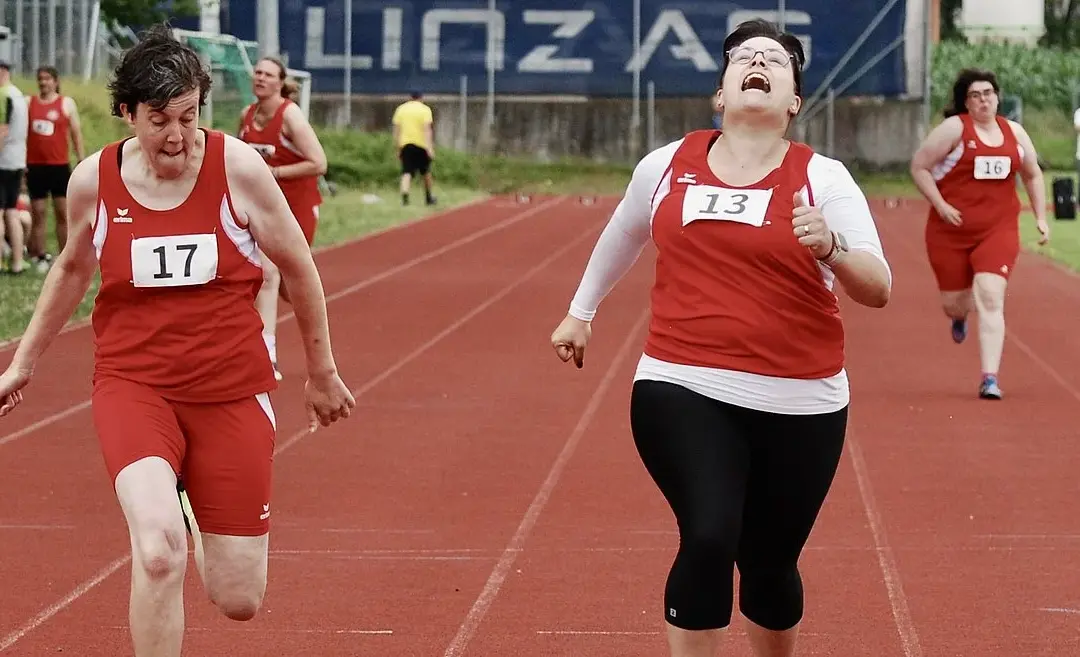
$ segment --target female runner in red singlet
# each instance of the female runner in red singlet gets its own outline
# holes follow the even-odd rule
[[[256,149],[270,166],[309,245],[313,244],[322,200],[318,180],[327,170],[326,156],[317,135],[298,105],[289,99],[294,89],[286,78],[287,69],[278,58],[266,57],[256,63],[253,76],[253,92],[258,100],[243,111],[238,137]],[[280,381],[281,375],[277,367],[276,328],[279,294],[288,300],[287,289],[282,287],[277,269],[271,261],[264,265],[264,284],[256,303],[264,324],[263,336],[274,364],[275,377]]]
[[[962,343],[967,333],[967,316],[973,309],[977,311],[982,376],[978,395],[986,400],[1002,398],[998,377],[1005,335],[1004,303],[1008,278],[1014,269],[1020,251],[1019,222],[1021,207],[1015,177],[1019,175],[1027,191],[1041,236],[1040,245],[1049,241],[1044,181],[1033,142],[1020,124],[997,115],[999,87],[994,73],[968,68],[960,72],[953,86],[953,102],[946,119],[929,134],[912,158],[911,170],[916,186],[931,204],[925,231],[927,254],[940,290],[944,312],[952,321],[952,340]]]
[[[717,105],[723,110],[723,130],[700,130],[650,152],[636,165],[627,190],[595,247],[568,312],[550,337],[558,358],[581,365],[597,307],[652,239],[657,252],[648,337],[633,382],[630,404],[631,433],[645,467],[670,505],[680,537],[663,592],[663,611],[671,657],[712,657],[718,653],[719,630],[730,625],[734,605],[733,572],[739,569],[738,601],[755,654],[792,657],[805,606],[798,559],[829,491],[845,442],[850,395],[845,367],[844,332],[836,289],[841,287],[854,302],[879,309],[888,303],[892,277],[868,203],[844,164],[784,138],[800,107],[804,52],[799,39],[762,20],[739,25],[726,39]]]
[[[197,126],[211,83],[196,51],[176,40],[167,26],[155,26],[123,55],[110,85],[114,113],[128,122],[134,136],[109,145],[77,165],[68,184],[70,237],[45,280],[35,313],[9,367],[0,378],[0,417],[17,407],[38,360],[84,298],[96,268],[102,273],[94,308],[95,364],[91,410],[104,461],[129,530],[131,550],[130,631],[136,657],[181,654],[184,626],[183,590],[188,551],[185,523],[194,538],[196,563],[210,600],[230,619],[247,620],[256,616],[266,588],[272,464],[276,431],[269,393],[276,385],[253,301],[262,282],[263,254],[275,260],[292,291],[311,378],[304,395],[312,430],[347,416],[356,402],[339,376],[330,346],[325,300],[311,253],[278,185],[259,155],[235,138]]]

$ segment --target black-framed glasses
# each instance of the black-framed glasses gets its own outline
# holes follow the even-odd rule
[[[992,88],[980,90],[974,90],[967,92],[966,97],[971,100],[981,98],[989,100],[995,96],[997,92]]]
[[[728,51],[727,55],[730,62],[737,65],[747,64],[758,54],[762,55],[766,63],[770,66],[779,68],[786,67],[793,58],[792,55],[785,50],[776,48],[768,48],[764,50],[760,50],[747,46],[737,46]]]

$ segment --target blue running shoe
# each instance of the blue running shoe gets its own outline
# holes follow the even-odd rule
[[[952,338],[956,344],[960,344],[965,340],[967,332],[967,326],[966,319],[953,319],[951,325],[951,330]]]
[[[997,376],[988,374],[983,376],[979,391],[979,398],[986,399],[998,400],[1002,399],[1002,392],[999,386]]]

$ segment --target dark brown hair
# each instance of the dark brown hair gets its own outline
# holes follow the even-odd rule
[[[723,45],[723,51],[724,55],[721,66],[719,87],[722,88],[724,75],[729,64],[728,53],[733,49],[751,38],[764,37],[777,41],[792,58],[791,63],[794,79],[795,95],[801,95],[802,72],[805,61],[805,53],[801,42],[792,34],[781,31],[777,25],[762,19],[754,19],[740,23],[726,38]]]
[[[945,108],[944,114],[946,118],[960,114],[968,113],[966,106],[966,97],[971,84],[981,81],[990,83],[997,94],[1001,91],[996,76],[992,71],[974,68],[966,68],[959,72],[954,83],[952,93],[952,106]]]
[[[194,90],[199,89],[199,108],[204,107],[211,84],[211,79],[196,50],[176,40],[166,22],[152,26],[142,33],[137,44],[125,51],[108,85],[111,96],[113,116],[123,117],[121,106],[126,106],[128,112],[134,115],[139,104],[145,104],[158,111],[174,99]]]

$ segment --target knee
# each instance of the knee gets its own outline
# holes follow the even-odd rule
[[[254,619],[261,607],[263,595],[261,591],[246,591],[228,590],[226,591],[215,591],[211,597],[212,602],[216,605],[227,618],[236,621],[249,621]]]
[[[990,289],[986,287],[978,287],[975,292],[975,301],[981,314],[999,314],[1002,312],[1004,303],[1004,296],[1003,292],[996,289]]]
[[[178,527],[168,526],[164,524],[155,524],[135,531],[133,539],[133,566],[139,569],[145,577],[151,581],[163,584],[182,581],[186,567],[188,546],[183,526]]]
[[[795,626],[801,620],[803,613],[803,591],[801,578],[796,564],[745,564],[739,563],[740,585],[739,596],[741,612],[748,620],[768,630],[783,631]]]

